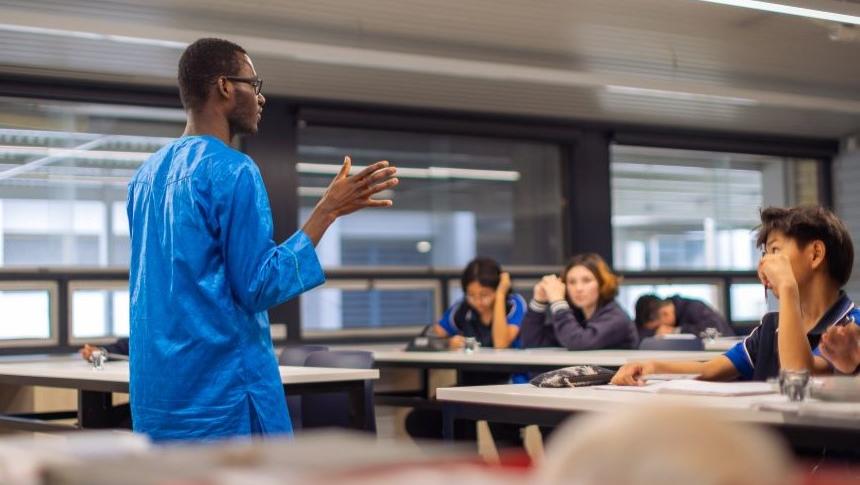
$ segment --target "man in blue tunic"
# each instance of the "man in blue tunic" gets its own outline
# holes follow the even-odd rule
[[[131,235],[130,287],[131,323],[130,346],[130,394],[134,429],[156,440],[210,440],[235,436],[285,434],[292,430],[271,340],[267,310],[324,282],[324,275],[314,248],[334,219],[363,208],[391,206],[391,200],[375,200],[371,196],[396,185],[395,168],[378,161],[352,177],[348,157],[302,229],[280,244],[273,242],[273,224],[267,194],[255,161],[228,145],[235,134],[255,134],[265,101],[261,93],[262,82],[246,52],[238,45],[219,39],[201,39],[190,45],[181,56],[178,77],[181,97],[188,118],[184,136],[160,149],[141,166],[129,184],[127,208]]]

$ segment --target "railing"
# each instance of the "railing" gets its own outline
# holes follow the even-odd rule
[[[3,311],[0,333],[0,354],[71,351],[84,342],[101,343],[111,341],[126,328],[128,271],[123,269],[7,269],[0,272],[0,307]],[[340,304],[329,305],[328,315],[341,319],[350,311],[344,300],[356,300],[356,295],[372,301],[375,292],[383,296],[388,291],[400,298],[411,295],[425,306],[413,315],[408,309],[379,316],[380,310],[396,304],[381,297],[369,312],[376,316],[351,312],[368,325],[359,328],[349,323],[325,324],[312,318],[307,298],[315,298],[313,294],[303,295],[303,339],[349,338],[368,340],[412,335],[425,325],[436,320],[451,303],[461,296],[459,268],[342,267],[327,270],[327,282],[322,291],[335,293]],[[741,334],[755,324],[766,309],[763,292],[753,271],[651,271],[645,272],[624,272],[619,300],[629,310],[639,293],[657,290],[666,294],[675,291],[707,300],[727,317]],[[515,291],[529,298],[534,284],[544,275],[558,272],[558,267],[510,266]],[[281,341],[284,332],[277,332],[272,337]]]

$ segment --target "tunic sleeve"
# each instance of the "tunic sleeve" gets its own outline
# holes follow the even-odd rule
[[[214,197],[223,203],[217,205],[217,217],[222,239],[227,278],[233,295],[244,308],[253,313],[264,311],[319,285],[325,281],[324,273],[312,242],[303,231],[299,231],[277,246],[273,240],[273,223],[267,194],[258,168],[249,160],[226,173],[214,176],[212,190]]]

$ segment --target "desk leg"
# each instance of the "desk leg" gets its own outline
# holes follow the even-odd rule
[[[114,426],[112,418],[113,411],[112,404],[112,394],[108,393],[92,391],[84,391],[78,391],[78,424],[81,429],[101,429],[110,428]]]
[[[369,411],[367,408],[365,394],[365,381],[352,381],[348,387],[348,393],[351,411],[350,413],[351,425],[355,429],[368,431],[372,429],[369,422]]]
[[[442,407],[442,433],[444,441],[453,442],[454,438],[455,405],[445,403]]]

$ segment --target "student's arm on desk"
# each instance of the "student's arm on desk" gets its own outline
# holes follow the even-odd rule
[[[726,381],[735,379],[740,375],[728,357],[722,355],[706,362],[684,361],[677,362],[669,361],[657,361],[635,362],[626,364],[620,368],[612,379],[611,384],[629,386],[642,384],[641,378],[650,374],[700,374],[699,380],[716,381]]]

